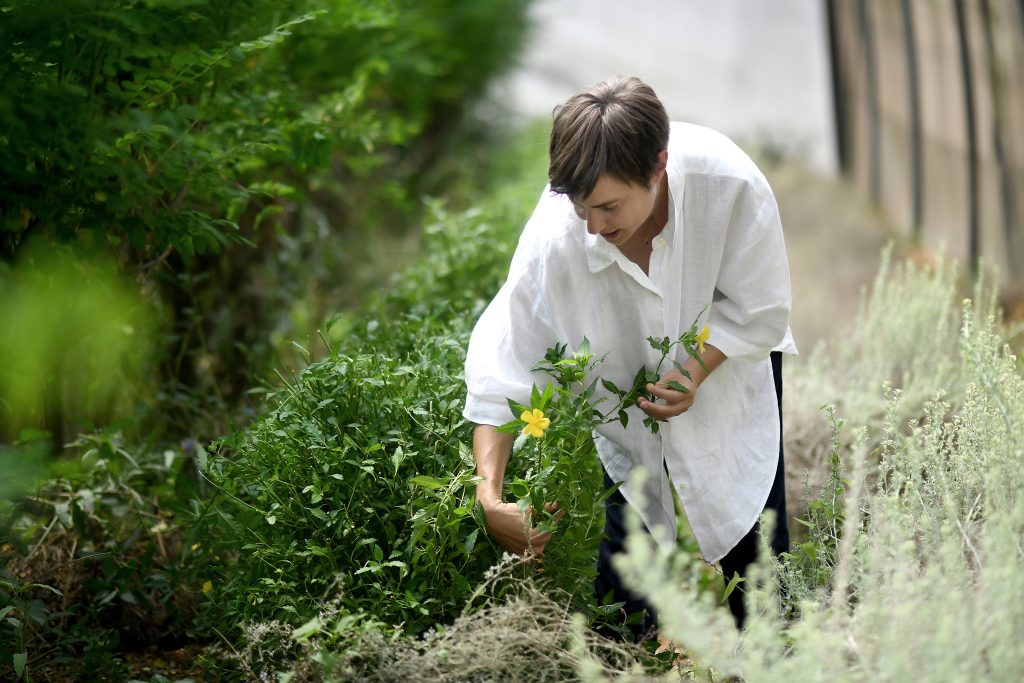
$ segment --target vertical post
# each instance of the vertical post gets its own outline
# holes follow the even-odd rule
[[[841,41],[837,4],[840,0],[825,0],[830,63],[836,150],[839,169],[842,174],[850,174],[849,138],[847,107],[847,84],[842,64]]]
[[[919,78],[916,45],[915,25],[911,0],[901,0],[901,5],[904,33],[905,51],[907,66],[910,125],[911,182],[912,204],[912,235],[915,241],[920,241],[923,221],[923,163],[922,132]]]
[[[986,45],[986,55],[990,86],[991,103],[993,114],[993,142],[994,153],[999,173],[1001,206],[1003,217],[1004,246],[1010,272],[1015,274],[1020,264],[1016,235],[1016,225],[1017,215],[1012,173],[1008,160],[1004,136],[1005,118],[1005,105],[1002,88],[1002,75],[997,65],[990,0],[981,0],[980,6]]]
[[[880,114],[878,98],[877,67],[875,59],[874,37],[868,0],[859,0],[859,20],[864,54],[869,116],[869,193],[871,201],[877,205],[881,200],[880,139]]]
[[[967,142],[968,188],[969,207],[968,212],[969,246],[970,267],[972,272],[976,271],[980,254],[978,190],[978,157],[974,94],[974,83],[971,65],[970,42],[965,9],[963,0],[954,0],[954,7],[957,23],[958,38],[963,85]]]

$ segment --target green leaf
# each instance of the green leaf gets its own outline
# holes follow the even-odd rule
[[[677,371],[685,377],[689,379],[692,379],[690,372],[681,364],[677,361],[673,360],[672,362]]]
[[[601,383],[604,388],[611,393],[618,395],[620,395],[623,393],[614,383],[609,380],[605,379],[601,379]]]
[[[419,486],[432,490],[442,489],[446,487],[447,483],[438,479],[424,475],[419,475],[412,478],[412,483]]]
[[[516,402],[509,398],[507,401],[511,412],[517,421],[522,412],[530,410],[525,406]]]
[[[738,572],[734,572],[733,576],[725,588],[721,601],[724,605],[728,598],[740,583],[744,581],[744,578],[739,575]]]
[[[680,392],[685,393],[689,393],[689,389],[681,384],[676,380],[671,380],[666,383],[667,387]]]
[[[515,433],[519,431],[523,425],[523,422],[517,418],[506,423],[498,427],[497,430],[500,433]]]
[[[540,408],[545,411],[553,395],[554,391],[553,384],[549,381],[541,395]]]
[[[13,654],[13,663],[16,676],[20,677],[24,673],[27,660],[27,652]]]
[[[531,391],[531,396],[530,400],[531,408],[541,408],[541,394],[536,385],[533,385]]]
[[[314,617],[303,625],[295,629],[290,637],[295,640],[301,640],[306,639],[318,632],[319,632],[323,625],[323,623],[319,617]]]

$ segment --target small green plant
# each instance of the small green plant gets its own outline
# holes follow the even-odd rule
[[[494,559],[490,544],[480,543],[473,515],[473,466],[468,450],[469,430],[461,415],[460,343],[439,336],[419,349],[419,358],[366,353],[353,356],[339,354],[313,365],[284,388],[278,407],[240,438],[223,443],[211,463],[210,479],[221,495],[198,508],[193,533],[211,540],[213,553],[224,560],[209,567],[214,588],[210,605],[228,624],[272,618],[294,621],[309,619],[322,602],[337,597],[347,610],[364,610],[415,633],[456,613],[473,586],[471,577],[481,575]]]
[[[3,631],[13,631],[13,639],[7,640],[7,644],[0,647],[0,653],[5,661],[5,666],[9,662],[13,669],[16,680],[32,681],[29,655],[37,658],[40,653],[33,649],[43,645],[41,654],[45,655],[45,636],[52,637],[53,626],[65,615],[50,608],[46,602],[38,597],[39,591],[48,591],[61,598],[64,594],[52,586],[35,582],[25,583],[8,576],[4,573],[0,573],[0,619],[3,623]],[[36,632],[40,632],[43,637],[37,637]]]
[[[816,497],[810,498],[806,485],[804,501],[806,515],[794,520],[806,529],[807,533],[793,544],[791,550],[780,555],[791,607],[795,610],[797,601],[813,596],[816,591],[829,588],[836,567],[839,542],[845,522],[844,497],[849,486],[845,469],[839,457],[843,446],[841,434],[847,422],[836,417],[834,405],[823,406],[833,431],[833,444],[828,456],[826,482]]]
[[[533,386],[529,406],[509,400],[509,408],[516,418],[498,427],[501,433],[520,433],[512,447],[518,472],[510,477],[505,486],[523,511],[531,508],[538,528],[555,533],[545,550],[544,571],[547,582],[574,598],[576,606],[594,614],[601,611],[594,602],[591,589],[596,570],[595,559],[603,531],[604,502],[617,489],[617,485],[605,490],[592,436],[595,426],[615,422],[629,424],[627,411],[645,391],[646,384],[660,382],[662,365],[676,347],[682,347],[688,355],[702,362],[698,353],[709,335],[706,326],[698,331],[696,322],[676,340],[648,338],[649,345],[662,353],[654,370],[640,367],[630,388],[623,390],[597,372],[603,358],[593,356],[588,339],[584,339],[570,356],[566,344],[556,344],[532,370],[544,372],[553,379],[542,390]],[[658,420],[645,416],[644,423],[653,432],[658,433]],[[673,379],[666,386],[685,393],[688,389]],[[689,372],[674,358],[671,364],[688,378]]]

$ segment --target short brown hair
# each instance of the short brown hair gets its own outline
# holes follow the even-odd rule
[[[555,110],[549,145],[549,180],[552,191],[576,198],[586,197],[591,193],[601,175],[607,173],[626,183],[647,186],[657,167],[659,153],[668,148],[669,122],[664,106],[651,88],[636,77],[615,77],[594,85],[571,98]]]

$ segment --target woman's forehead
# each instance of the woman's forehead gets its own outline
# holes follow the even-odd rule
[[[592,207],[596,207],[620,200],[630,192],[633,186],[626,183],[616,177],[606,173],[601,175],[590,194],[582,198],[576,197],[572,198],[577,203]]]

